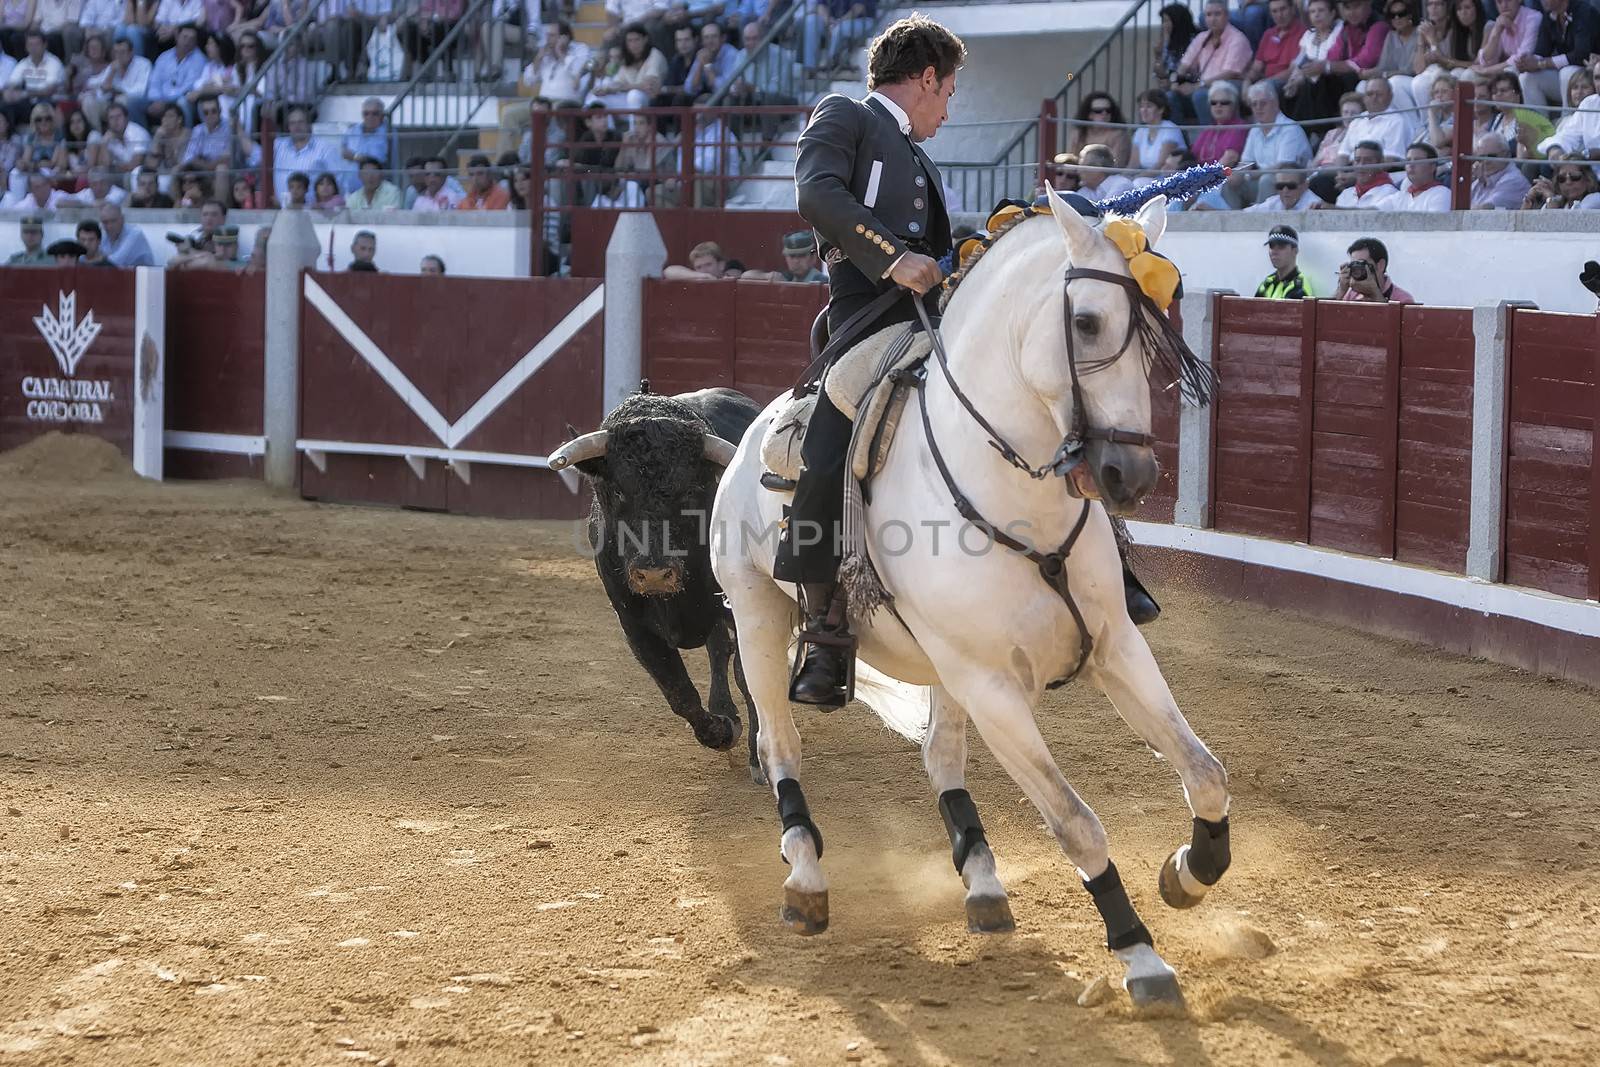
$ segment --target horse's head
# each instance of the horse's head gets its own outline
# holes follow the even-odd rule
[[[1100,499],[1113,514],[1131,511],[1155,485],[1160,471],[1151,443],[1150,352],[1145,351],[1150,332],[1140,321],[1154,311],[1147,306],[1122,251],[1087,218],[1081,215],[1052,189],[1049,193],[1053,217],[1066,245],[1044,259],[1056,265],[1047,282],[1038,282],[1049,294],[1025,328],[1018,367],[1026,384],[1045,404],[1064,442],[1080,442],[1082,461],[1066,471],[1067,482],[1076,495]],[[1134,219],[1153,247],[1166,227],[1166,200],[1160,197],[1143,207]]]

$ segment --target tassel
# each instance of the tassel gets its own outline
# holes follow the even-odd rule
[[[1095,206],[1104,214],[1132,216],[1146,203],[1163,194],[1170,200],[1189,200],[1221,185],[1231,173],[1230,169],[1218,163],[1195,166],[1142,187],[1096,202]]]

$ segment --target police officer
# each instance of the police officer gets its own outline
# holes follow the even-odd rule
[[[1309,279],[1304,276],[1297,263],[1299,244],[1297,231],[1289,225],[1278,225],[1271,230],[1265,243],[1273,270],[1259,286],[1255,294],[1256,298],[1277,299],[1308,299],[1316,296]]]
[[[29,266],[48,265],[53,261],[43,246],[44,222],[43,216],[29,215],[23,217],[20,222],[20,231],[23,249],[11,255],[6,264],[11,266]]]
[[[932,137],[945,120],[966,50],[959,37],[924,16],[914,15],[894,23],[868,46],[868,95],[860,100],[836,93],[821,100],[799,142],[795,169],[799,212],[814,228],[829,272],[830,302],[825,317],[834,337],[881,296],[899,286],[919,295],[933,316],[943,275],[937,262],[952,246],[938,169],[917,143]],[[775,563],[775,578],[800,584],[807,632],[849,637],[842,598],[836,598],[843,482],[851,424],[831,403],[822,389],[802,447],[803,467]],[[831,707],[843,705],[850,647],[835,643],[804,643],[805,656],[790,693],[794,701]],[[909,293],[849,328],[850,337],[859,340],[889,325],[917,318]]]

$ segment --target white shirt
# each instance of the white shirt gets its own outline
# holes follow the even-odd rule
[[[1600,95],[1591,94],[1581,101],[1577,110],[1566,114],[1557,124],[1554,135],[1540,142],[1537,147],[1540,153],[1546,153],[1552,147],[1560,147],[1568,157],[1581,157],[1591,150],[1600,150]]]
[[[141,160],[147,151],[150,141],[150,135],[146,130],[130,121],[125,128],[123,135],[119,138],[108,131],[104,134],[94,134],[118,167],[127,168],[132,164]]]
[[[1373,141],[1382,146],[1384,158],[1396,160],[1403,159],[1408,146],[1415,140],[1414,129],[1410,116],[1396,113],[1392,105],[1376,115],[1368,113],[1351,120],[1348,131],[1343,142],[1351,151],[1362,141]]]
[[[878,101],[898,124],[901,132],[909,138],[911,134],[911,124],[908,114],[897,104],[884,94],[875,91],[870,93],[867,99]]]
[[[456,193],[446,184],[436,196],[424,192],[418,195],[411,209],[418,212],[441,212],[454,210],[463,197]]]
[[[1394,202],[1389,209],[1393,210],[1415,212],[1446,212],[1451,210],[1451,192],[1449,187],[1442,183],[1437,183],[1420,193],[1414,191],[1408,178],[1400,193],[1394,197]]]
[[[1356,185],[1348,187],[1340,193],[1335,206],[1342,208],[1352,208],[1376,210],[1394,210],[1391,204],[1399,195],[1399,190],[1391,184],[1378,185],[1358,197]]]
[[[1319,199],[1308,190],[1304,190],[1301,197],[1292,208],[1284,205],[1281,195],[1276,193],[1259,203],[1247,206],[1244,210],[1249,212],[1296,211],[1303,211],[1311,209],[1312,204]]]
[[[528,64],[523,73],[524,84],[539,86],[539,95],[553,101],[574,101],[583,99],[587,80],[587,68],[593,53],[588,45],[575,41],[570,43],[565,56],[561,59],[545,56],[537,62]]]
[[[60,206],[73,204],[67,194],[58,189],[52,188],[43,206],[39,205],[28,190],[24,188],[16,191],[0,200],[0,209],[11,209],[25,211],[53,211]]]
[[[16,64],[7,81],[7,88],[24,89],[32,95],[42,95],[46,89],[62,87],[65,83],[63,63],[47,50],[40,62],[36,64],[26,56]]]
[[[0,86],[4,86],[9,82],[10,76],[17,64],[15,59],[3,52],[0,52]]]
[[[623,25],[644,21],[654,16],[664,13],[667,6],[665,0],[606,0],[605,9],[607,16],[617,16]]]
[[[114,28],[121,24],[125,5],[119,0],[84,0],[79,19],[82,26],[96,28]]]
[[[1080,194],[1092,201],[1104,200],[1116,196],[1133,188],[1133,181],[1125,175],[1117,174],[1109,174],[1104,176],[1098,186],[1081,185],[1079,190]]]
[[[128,194],[125,190],[113,184],[109,188],[106,196],[103,201],[98,199],[91,188],[86,188],[75,194],[70,194],[67,199],[72,202],[88,205],[94,205],[102,202],[116,204],[121,204],[126,198]]]
[[[590,206],[592,208],[646,208],[645,196],[636,182],[631,180],[622,183],[613,196],[607,196],[602,193],[596,194]]]
[[[154,20],[157,25],[175,26],[190,23],[200,24],[204,22],[205,13],[203,0],[160,0]]]
[[[130,60],[127,71],[119,73],[114,65],[108,65],[104,70],[89,79],[87,87],[106,97],[121,94],[134,97],[143,96],[146,92],[153,67],[152,62],[142,56],[135,55]],[[144,116],[130,116],[142,120]]]
[[[275,191],[280,205],[288,202],[288,177],[295,172],[302,172],[314,183],[318,174],[325,172],[337,172],[343,165],[335,147],[322,143],[314,136],[310,137],[303,148],[296,148],[291,137],[286,135],[277,138],[274,143],[273,172]]]

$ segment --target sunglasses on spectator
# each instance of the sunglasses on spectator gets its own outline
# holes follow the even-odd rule
[[[1275,184],[1275,189],[1280,192],[1294,190],[1301,187],[1299,183],[1293,182],[1280,182]]]
[[[1215,100],[1210,102],[1210,106],[1214,108],[1219,107],[1230,107],[1234,105],[1234,101],[1224,99],[1226,100]]]
[[[1405,9],[1398,8],[1387,11],[1387,17],[1392,20],[1403,18],[1409,19],[1411,16],[1409,10]]]
[[[1111,114],[1112,108],[1108,105],[1097,104],[1090,106],[1089,113],[1094,114]]]
[[[1581,182],[1584,176],[1578,172],[1557,173],[1555,180],[1562,183],[1571,182]]]

